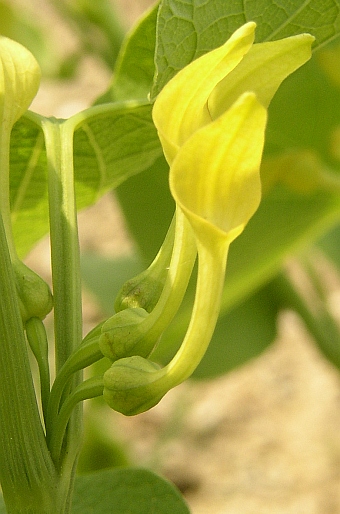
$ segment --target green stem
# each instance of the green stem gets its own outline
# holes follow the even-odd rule
[[[69,356],[81,342],[82,336],[81,291],[80,263],[74,183],[73,160],[73,128],[62,120],[48,119],[42,119],[42,126],[45,137],[48,167],[51,248],[54,301],[55,334],[56,344],[56,375]]]
[[[80,345],[82,337],[81,283],[80,272],[80,262],[74,182],[73,157],[73,125],[61,120],[51,119],[42,119],[41,124],[44,132],[48,167],[48,178],[52,273],[54,299],[55,344],[56,376],[74,350]],[[63,486],[72,492],[75,472],[75,466],[81,443],[82,427],[82,409],[79,405],[72,414],[64,440],[63,453],[61,460],[61,470]],[[82,379],[82,373],[77,372],[70,386],[69,395]],[[65,508],[66,513],[70,507],[70,501]],[[51,430],[56,430],[52,425]]]
[[[56,512],[56,502],[57,476],[46,443],[36,400],[29,362],[27,349],[15,285],[14,273],[12,267],[2,217],[0,213],[0,282],[1,286],[0,305],[0,339],[1,343],[0,364],[0,479],[7,509],[9,513],[51,513]]]
[[[63,438],[72,412],[77,404],[82,401],[92,398],[100,396],[103,394],[103,376],[92,377],[84,381],[75,389],[71,395],[69,395],[63,404],[56,421],[55,429],[50,445],[52,457],[55,463],[59,461]]]
[[[60,371],[55,380],[51,391],[46,423],[47,431],[50,436],[59,412],[59,408],[63,393],[65,389],[74,373],[83,369],[103,358],[103,355],[99,349],[98,342],[100,335],[101,324],[89,334],[78,348],[70,356]],[[92,332],[93,332],[93,337],[89,337]]]

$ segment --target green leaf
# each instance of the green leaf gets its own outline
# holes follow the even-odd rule
[[[16,244],[18,254],[22,256],[27,253],[36,242],[47,233],[48,227],[47,167],[43,135],[40,127],[24,115],[13,127],[11,140],[10,187],[10,201],[11,205],[13,233]]]
[[[65,121],[74,131],[74,163],[77,203],[79,209],[92,204],[105,192],[116,187],[129,177],[149,167],[161,154],[161,147],[151,117],[151,107],[149,103],[127,102],[93,107]],[[43,137],[39,122],[39,117],[30,112],[20,119],[13,129],[11,141],[11,201],[13,221],[13,229],[18,253],[23,256],[48,230],[48,208],[46,174],[46,156]]]
[[[135,468],[120,468],[122,469],[106,470],[89,475],[77,477],[75,487],[72,514],[127,514],[189,514],[189,510],[178,492],[173,485],[148,470]]]
[[[149,93],[152,85],[155,69],[154,58],[156,39],[156,23],[158,8],[158,4],[149,11],[146,14],[127,36],[122,46],[115,68],[112,82],[107,92],[95,102],[97,104],[106,102],[119,101],[131,99],[147,99]]]
[[[75,128],[74,137],[74,162],[77,202],[78,208],[82,208],[95,202],[101,194],[111,189],[115,188],[129,177],[146,169],[161,155],[161,148],[156,131],[151,118],[151,105],[147,103],[132,102],[108,104],[91,108],[70,118],[67,122],[74,124]]]
[[[250,221],[243,234],[231,245],[227,268],[227,276],[222,309],[226,310],[233,305],[251,291],[275,275],[287,257],[303,249],[316,240],[340,218],[340,200],[338,196],[323,192],[306,195],[295,193],[284,187],[277,186],[268,197],[264,198],[257,212]]]
[[[239,27],[247,21],[255,21],[258,25],[256,36],[256,42],[274,40],[301,33],[308,32],[316,37],[315,48],[337,37],[340,31],[340,23],[339,0],[292,0],[288,2],[279,2],[275,0],[253,1],[245,2],[241,0],[230,2],[223,0],[217,0],[210,2],[199,0],[163,0],[159,12],[157,32],[156,79],[152,94],[154,98],[169,80],[182,68],[201,55],[223,44],[230,35]]]

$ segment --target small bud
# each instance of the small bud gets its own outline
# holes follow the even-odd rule
[[[135,415],[145,411],[156,405],[161,399],[167,391],[157,383],[158,379],[162,377],[163,371],[159,366],[151,361],[134,355],[133,357],[121,359],[113,363],[111,367],[106,371],[103,378],[104,388],[103,395],[104,399],[111,408],[125,415]]]
[[[144,271],[135,277],[129,280],[123,285],[116,298],[114,307],[116,312],[129,308],[142,308],[150,313],[156,305],[162,293],[167,277],[173,248],[175,232],[175,217],[170,226],[163,243],[159,251],[151,265]]]
[[[141,308],[148,312],[152,311],[157,303],[163,289],[166,277],[167,271],[166,269],[164,270],[163,277],[156,279],[150,274],[148,269],[139,275],[129,280],[123,285],[116,298],[114,307],[116,311],[119,311],[130,308]]]
[[[146,357],[150,354],[156,342],[154,339],[147,336],[148,326],[143,329],[143,321],[148,317],[148,313],[143,308],[128,308],[117,313],[106,321],[102,327],[102,333],[99,340],[99,346],[102,353],[112,361],[134,355],[138,355]]]
[[[16,286],[18,294],[20,310],[23,322],[25,322],[34,317],[44,319],[48,313],[53,309],[53,299],[52,294],[48,285],[44,280],[22,262],[17,259],[13,264]]]

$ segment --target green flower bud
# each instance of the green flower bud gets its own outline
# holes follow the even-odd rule
[[[13,264],[16,286],[18,294],[21,315],[23,322],[25,322],[34,317],[44,319],[48,313],[53,309],[53,298],[49,287],[43,279],[19,260],[15,260]]]
[[[156,405],[159,402],[166,392],[163,387],[159,387],[158,380],[163,375],[163,370],[155,363],[138,356],[121,359],[113,363],[111,367],[105,372],[103,379],[104,388],[103,393],[104,399],[111,408],[125,415],[135,415],[145,411]]]
[[[116,312],[120,311],[127,308],[136,308],[140,307],[144,309],[148,312],[152,311],[156,305],[162,293],[167,277],[173,248],[175,231],[175,219],[173,219],[168,231],[165,239],[155,259],[147,269],[135,277],[129,280],[123,285],[116,298],[114,307]]]
[[[149,273],[149,268],[137,276],[129,280],[123,285],[116,298],[114,307],[116,311],[121,311],[130,308],[141,308],[148,312],[152,311],[157,303],[163,289],[167,273],[167,269],[164,269],[163,276],[155,278]]]
[[[155,341],[153,337],[148,337],[148,326],[141,324],[149,315],[143,308],[128,308],[117,313],[106,321],[102,327],[102,333],[99,340],[99,346],[102,353],[112,361],[126,357],[137,355],[147,357],[151,352],[155,345]]]

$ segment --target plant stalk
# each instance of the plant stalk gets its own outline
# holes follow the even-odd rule
[[[41,124],[44,131],[48,166],[48,176],[52,275],[54,298],[55,347],[56,369],[56,376],[72,352],[81,344],[82,336],[82,320],[80,262],[74,182],[73,155],[73,128],[65,120],[42,119]],[[55,463],[60,473],[60,486],[64,493],[68,489],[68,499],[63,512],[68,513],[71,507],[71,499],[74,482],[76,465],[81,443],[83,426],[81,405],[77,405],[70,418],[64,440],[60,460]],[[72,392],[82,380],[82,372],[77,372],[66,391],[64,398]],[[47,432],[47,441],[51,438],[52,434]],[[52,433],[56,427],[51,426]]]
[[[41,422],[33,384],[23,326],[21,318],[13,271],[2,217],[0,212],[0,282],[1,286],[0,303],[0,342],[1,346],[0,357],[0,479],[6,506],[8,513],[19,513],[52,514],[56,512],[57,496],[57,474],[47,447]]]

